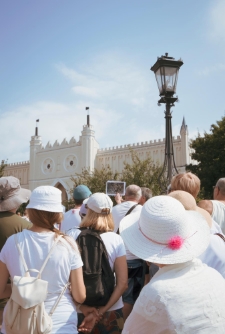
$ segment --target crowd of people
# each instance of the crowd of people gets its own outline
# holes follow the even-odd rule
[[[78,185],[73,192],[75,207],[64,214],[60,190],[50,186],[40,186],[32,191],[21,188],[19,180],[12,176],[0,178],[0,318],[2,334],[30,333],[61,334],[89,333],[98,334],[165,334],[180,333],[221,334],[225,333],[225,199],[225,178],[219,179],[213,189],[213,199],[205,199],[195,203],[200,190],[200,179],[190,172],[176,175],[172,178],[167,195],[153,196],[151,190],[134,185],[127,186],[124,198],[116,193],[114,206],[110,197],[104,193],[92,193],[86,185]],[[25,286],[27,279],[30,285],[40,281],[47,282],[47,292],[43,300],[36,299],[21,288],[21,281]],[[16,213],[20,205],[28,202],[25,217],[20,217]],[[24,307],[25,294],[27,303],[32,301],[32,307]],[[22,292],[18,302],[17,290]]]

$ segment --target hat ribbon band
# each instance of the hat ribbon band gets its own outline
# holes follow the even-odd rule
[[[148,239],[150,241],[156,244],[163,245],[164,245],[169,248],[173,250],[176,250],[181,248],[184,242],[185,241],[190,238],[199,231],[195,231],[192,235],[185,238],[183,238],[177,235],[173,237],[172,237],[165,243],[159,242],[150,238],[146,235],[144,233],[141,228],[140,224],[138,221],[138,226],[140,231],[144,237]]]

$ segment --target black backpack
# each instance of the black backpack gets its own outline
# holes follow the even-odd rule
[[[100,236],[101,232],[92,229],[86,228],[80,228],[81,232],[76,240],[80,248],[82,260],[84,264],[83,267],[83,274],[84,282],[86,289],[86,299],[83,303],[89,306],[102,306],[106,305],[111,296],[114,289],[115,283],[115,279],[114,274],[111,268],[109,263],[108,256],[105,246]]]

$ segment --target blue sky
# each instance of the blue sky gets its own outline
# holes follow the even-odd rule
[[[39,129],[44,147],[50,139],[52,145],[57,138],[60,143],[64,138],[70,139],[73,135],[77,140],[86,121],[86,106],[90,106],[91,123],[95,128],[97,140],[101,148],[156,139],[164,137],[164,106],[158,107],[158,90],[154,75],[150,70],[157,58],[167,52],[178,60],[181,56],[184,63],[180,70],[177,89],[180,102],[173,108],[173,135],[178,136],[183,115],[188,125],[190,138],[195,138],[197,132],[209,131],[210,125],[221,119],[225,112],[224,91],[225,59],[225,0],[174,0],[168,1],[146,0],[81,0],[47,0],[21,1],[8,0],[0,2],[0,118],[1,134],[0,159],[8,158],[8,162],[29,160],[29,141],[34,132],[36,119],[40,118]]]

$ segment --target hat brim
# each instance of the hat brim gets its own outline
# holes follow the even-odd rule
[[[62,213],[64,212],[63,207],[61,204],[55,205],[45,203],[47,204],[41,204],[35,203],[37,204],[32,203],[34,204],[29,203],[26,208],[29,209],[35,209],[41,211],[45,211],[58,213]]]
[[[4,200],[0,203],[0,212],[14,210],[12,209],[16,209],[22,204],[28,202],[28,199],[29,201],[31,195],[31,191],[29,189],[21,188],[20,188],[18,192],[15,195]]]
[[[209,244],[210,236],[210,230],[206,221],[202,215],[194,211],[186,211],[186,223],[188,223],[190,233],[180,249],[173,250],[166,245],[158,244],[151,241],[143,235],[139,228],[140,213],[134,213],[123,218],[120,224],[120,234],[130,252],[142,259],[153,263],[164,264],[168,264],[185,263],[197,257],[205,251]],[[168,229],[169,227],[169,221],[168,223]]]

